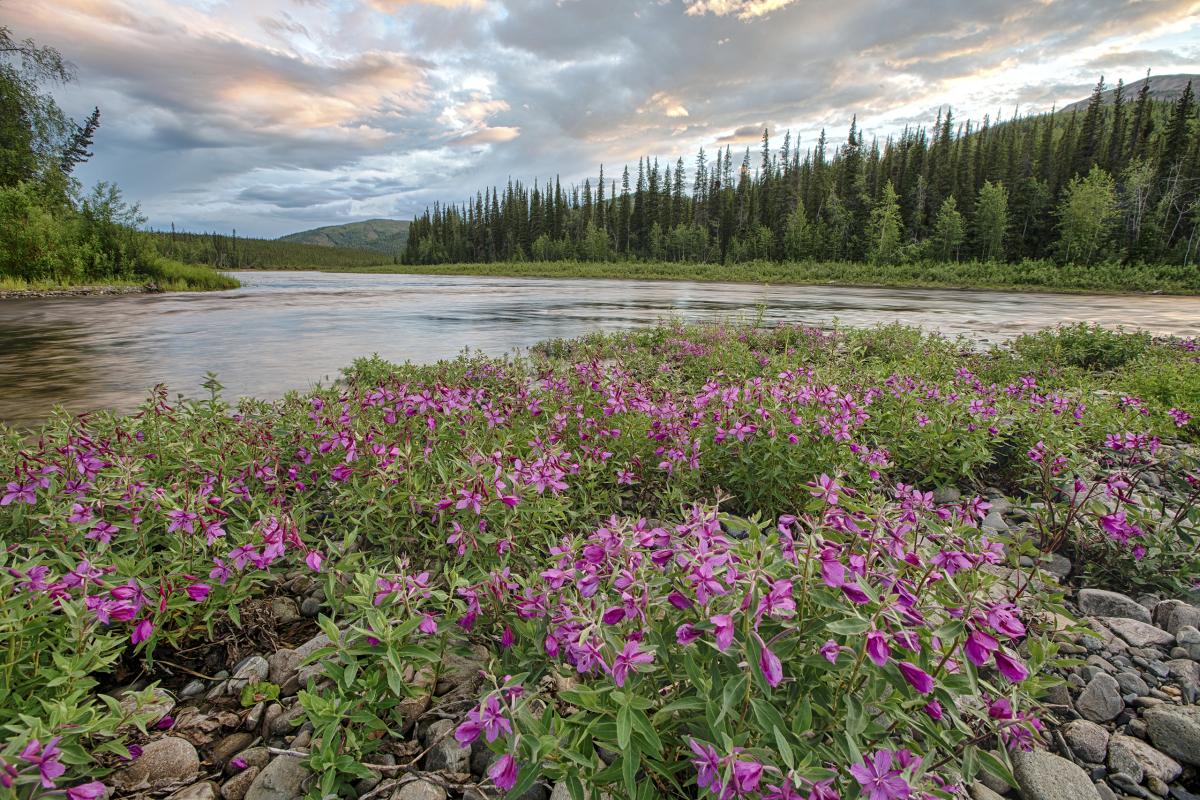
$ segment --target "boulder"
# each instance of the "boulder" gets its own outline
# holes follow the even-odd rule
[[[154,740],[145,745],[141,755],[129,765],[115,772],[110,778],[113,787],[121,791],[156,790],[170,788],[193,780],[199,773],[200,761],[195,748],[191,743],[181,738],[169,736]]]
[[[1147,709],[1144,716],[1151,741],[1157,749],[1170,756],[1192,766],[1200,766],[1200,707],[1192,706],[1183,707],[1166,704],[1161,704]]]
[[[445,772],[466,773],[470,771],[470,763],[471,747],[462,747],[453,735],[455,724],[450,720],[438,720],[430,725],[426,731],[425,743],[429,750],[425,757],[424,770],[431,772]]]
[[[1183,768],[1178,762],[1146,743],[1136,738],[1115,733],[1109,744],[1109,768],[1130,774],[1129,770],[1123,768],[1117,769],[1113,763],[1114,755],[1123,765],[1131,762],[1137,766],[1132,774],[1156,778],[1168,783],[1179,777]]]
[[[426,780],[419,779],[402,785],[392,796],[392,800],[446,800],[447,796],[445,789]]]
[[[1045,751],[1037,750],[1028,752],[1017,750],[1012,755],[1014,775],[1025,800],[1099,800],[1100,796],[1092,781],[1084,770],[1070,761]]]
[[[1061,732],[1072,753],[1082,760],[1092,763],[1102,763],[1106,758],[1110,736],[1107,730],[1094,722],[1084,719],[1070,721],[1061,728]]]
[[[179,790],[169,796],[167,800],[216,800],[218,793],[218,787],[213,782],[205,781],[205,782],[194,784]]]
[[[273,760],[256,776],[247,789],[244,800],[295,800],[305,794],[303,783],[311,774],[302,764],[302,759],[290,756],[278,756]]]
[[[1162,625],[1169,633],[1175,634],[1184,626],[1200,629],[1200,609],[1176,600],[1177,605],[1173,605],[1165,615]]]
[[[1152,621],[1151,612],[1144,606],[1125,595],[1115,592],[1097,589],[1083,589],[1078,593],[1077,602],[1081,611],[1089,616],[1132,619],[1148,624]]]
[[[221,795],[224,800],[244,800],[249,789],[260,772],[260,768],[256,766],[250,766],[226,781],[221,788]]]
[[[1141,648],[1152,646],[1169,646],[1174,643],[1174,635],[1151,624],[1127,618],[1111,617],[1101,617],[1100,620],[1110,629],[1131,646]]]
[[[1086,719],[1096,723],[1104,722],[1114,719],[1124,708],[1119,685],[1115,678],[1101,671],[1091,679],[1076,700],[1075,706],[1080,715]]]

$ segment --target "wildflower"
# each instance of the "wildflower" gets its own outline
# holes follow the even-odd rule
[[[980,630],[971,630],[964,648],[967,659],[977,667],[983,666],[989,662],[992,653],[999,648],[999,643],[995,638]]]
[[[819,651],[824,658],[831,664],[836,662],[840,654],[841,647],[832,639],[825,642],[822,646]]]
[[[927,715],[934,721],[941,721],[944,716],[943,708],[939,702],[935,700],[926,704],[924,708]]]
[[[519,768],[511,755],[505,754],[489,768],[488,775],[499,789],[506,792],[512,789],[516,785]]]
[[[676,632],[676,640],[679,645],[685,646],[690,644],[702,636],[701,631],[694,626],[688,623],[684,623],[677,627]]]
[[[243,770],[247,768],[248,764],[245,759],[239,756],[230,760],[229,765],[237,770]]]
[[[733,621],[731,615],[727,614],[717,615],[710,618],[710,622],[714,625],[714,635],[716,644],[719,651],[724,652],[732,643],[734,635]]]
[[[893,768],[894,752],[882,750],[864,758],[864,763],[850,766],[849,771],[861,787],[863,796],[868,800],[903,800],[909,797],[911,788],[901,775],[901,770]]]
[[[822,473],[814,482],[807,484],[813,489],[809,493],[814,497],[822,499],[831,506],[837,506],[839,502],[839,492],[843,489],[837,482],[826,474]]]
[[[721,770],[720,759],[715,749],[711,746],[703,745],[692,739],[689,740],[690,748],[697,757],[692,762],[697,768],[697,785],[700,789],[711,788],[717,780]]]
[[[147,640],[153,632],[153,623],[148,619],[145,618],[137,623],[130,638],[133,645],[137,645]]]
[[[934,684],[933,678],[926,672],[910,662],[899,662],[898,666],[902,675],[909,684],[921,694],[927,694],[932,691]]]
[[[1193,417],[1187,412],[1177,408],[1171,408],[1168,413],[1174,421],[1177,427],[1182,428],[1187,426]]]
[[[66,792],[68,800],[97,800],[103,796],[107,791],[107,787],[104,783],[97,781],[94,781],[68,788]]]
[[[190,585],[186,588],[186,592],[190,599],[196,602],[203,602],[208,596],[211,590],[207,584],[199,583]]]
[[[511,721],[507,719],[497,697],[493,694],[488,696],[479,707],[468,712],[467,719],[456,729],[455,738],[464,748],[475,741],[482,732],[489,743],[495,741],[501,734],[512,734]]]
[[[1001,674],[1009,680],[1015,683],[1025,680],[1029,676],[1028,668],[1018,660],[1010,656],[1001,650],[997,650],[995,654],[996,665]]]
[[[436,619],[430,614],[426,613],[418,627],[421,632],[430,635],[436,634],[438,630],[438,625]]]
[[[873,663],[881,667],[887,663],[890,657],[891,653],[887,640],[886,635],[877,630],[873,630],[867,633],[866,642],[866,653]]]
[[[13,482],[7,482],[6,491],[0,499],[0,506],[7,506],[14,502],[22,502],[32,505],[36,503],[36,485],[32,483],[26,484],[21,484]]]
[[[47,789],[52,789],[56,788],[55,780],[66,772],[66,767],[59,763],[61,752],[58,747],[61,737],[54,737],[43,747],[38,739],[31,740],[19,754],[19,757],[29,765],[38,767],[42,786]]]
[[[761,647],[759,662],[759,666],[766,681],[773,688],[778,686],[781,682],[783,678],[782,663],[778,656],[764,643]]]
[[[305,560],[308,567],[314,572],[321,572],[322,564],[324,560],[324,556],[317,550],[310,550],[306,556]]]
[[[612,664],[612,675],[617,687],[623,687],[628,674],[632,671],[636,672],[637,665],[650,664],[654,659],[654,653],[650,651],[642,651],[636,642],[627,642],[621,653],[617,655]]]
[[[733,763],[731,780],[726,792],[722,792],[723,798],[731,791],[734,796],[743,797],[749,795],[757,791],[763,772],[763,765],[757,761],[737,759]]]

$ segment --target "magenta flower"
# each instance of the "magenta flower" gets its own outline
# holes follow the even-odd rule
[[[734,630],[732,616],[728,614],[711,616],[710,621],[714,626],[714,635],[716,644],[719,651],[724,652],[732,643],[734,636]]]
[[[782,663],[778,656],[764,643],[761,648],[759,660],[759,666],[766,681],[773,688],[777,687],[781,682],[783,678]]]
[[[55,780],[66,772],[66,768],[59,761],[60,751],[57,744],[62,737],[54,737],[43,747],[38,739],[31,740],[19,754],[20,758],[30,765],[38,767],[42,786],[47,789],[53,789],[57,786]]]
[[[248,764],[245,759],[239,756],[232,759],[229,763],[230,766],[238,770],[243,770],[247,768]]]
[[[843,489],[837,482],[826,474],[822,473],[814,482],[807,485],[813,488],[809,493],[814,497],[823,499],[828,504],[832,506],[837,506],[839,502],[839,492]]]
[[[835,640],[830,639],[823,644],[819,651],[824,658],[831,664],[836,663],[840,653],[841,649]]]
[[[935,700],[928,702],[924,708],[927,715],[934,721],[941,721],[944,716],[943,708],[939,702]]]
[[[209,595],[211,589],[207,584],[199,583],[188,585],[186,592],[190,599],[196,602],[203,602]]]
[[[703,635],[700,630],[690,623],[684,623],[677,627],[676,632],[676,640],[679,645],[685,646],[691,644]]]
[[[881,667],[887,663],[891,655],[891,651],[885,634],[877,630],[873,630],[867,633],[866,642],[866,653],[873,663]]]
[[[898,665],[900,671],[907,682],[916,690],[922,694],[927,694],[932,691],[934,684],[933,678],[926,672],[910,662],[899,662]]]
[[[516,785],[519,768],[511,755],[505,754],[489,768],[488,775],[499,789],[506,792],[512,789]]]
[[[495,694],[488,696],[479,707],[468,712],[466,720],[456,729],[455,737],[462,747],[468,746],[476,740],[482,731],[488,742],[494,742],[501,734],[512,734],[512,724],[504,715],[504,710]]]
[[[1002,650],[996,650],[995,655],[996,665],[1001,674],[1009,680],[1015,683],[1025,680],[1029,676],[1028,668],[1019,660],[1007,654]]]
[[[861,787],[862,795],[867,800],[906,800],[912,791],[901,775],[901,770],[892,768],[894,755],[892,751],[882,750],[870,756],[865,756],[863,764],[850,766],[849,771]]]
[[[618,687],[623,687],[628,674],[632,671],[636,672],[636,666],[653,663],[654,653],[650,651],[642,651],[636,642],[626,642],[622,651],[614,659],[611,670],[614,681]]]
[[[977,667],[982,667],[990,661],[991,654],[998,649],[999,643],[995,638],[980,630],[972,630],[964,647],[964,651],[968,660]]]
[[[721,770],[720,759],[714,747],[700,744],[694,739],[689,740],[690,747],[697,758],[691,761],[697,770],[697,785],[700,789],[711,788],[717,780]]]
[[[763,765],[756,761],[738,759],[733,762],[732,777],[728,788],[735,796],[742,797],[752,794],[758,790],[763,771]],[[727,793],[723,792],[722,797]]]
[[[430,614],[426,613],[418,627],[421,632],[430,635],[436,634],[438,630],[438,625],[436,619]]]
[[[97,800],[103,796],[107,791],[107,787],[104,783],[97,781],[93,781],[88,783],[78,785],[67,789],[66,793],[68,800]]]
[[[147,640],[153,632],[154,625],[148,618],[143,618],[136,625],[131,636],[131,644],[137,645]]]
[[[324,557],[318,550],[310,550],[306,556],[305,560],[308,567],[314,572],[320,572],[321,570]]]
[[[14,502],[21,502],[32,505],[36,503],[36,484],[21,484],[13,482],[7,482],[6,491],[0,499],[0,506],[7,506]]]

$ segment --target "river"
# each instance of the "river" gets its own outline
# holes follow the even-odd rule
[[[198,394],[206,372],[215,371],[229,396],[280,397],[285,391],[332,379],[356,357],[376,353],[395,361],[427,362],[454,356],[467,348],[499,355],[550,338],[647,325],[662,319],[706,320],[754,318],[819,326],[901,322],[993,342],[1055,324],[1082,321],[1146,329],[1156,334],[1200,335],[1200,298],[1060,295],[956,290],[895,289],[663,282],[281,272],[239,272],[243,287],[234,291],[85,298],[12,300],[0,302],[0,420],[21,427],[34,425],[59,404],[75,412],[103,408],[131,411],[146,398],[149,387],[164,382],[173,393]]]

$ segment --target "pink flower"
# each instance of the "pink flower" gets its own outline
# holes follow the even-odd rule
[[[676,640],[679,645],[685,646],[691,644],[702,635],[700,630],[688,623],[684,623],[677,627],[676,632]]]
[[[68,788],[66,792],[68,800],[97,800],[104,795],[107,791],[106,785],[98,781],[94,781]]]
[[[759,666],[766,681],[773,688],[777,687],[781,682],[783,678],[782,663],[778,656],[764,643],[761,648],[759,662]]]
[[[137,623],[131,636],[131,640],[132,644],[137,645],[147,640],[153,632],[154,625],[148,618],[144,618]]]
[[[839,492],[843,489],[837,482],[826,474],[822,473],[817,479],[815,483],[808,484],[812,489],[809,493],[814,497],[821,498],[828,504],[832,506],[837,506],[839,502]]]
[[[52,789],[56,788],[56,779],[65,773],[66,769],[59,761],[60,752],[58,746],[61,737],[54,737],[43,747],[38,739],[31,740],[19,754],[20,758],[30,765],[38,767],[43,788]]]
[[[820,649],[821,655],[831,664],[836,662],[840,654],[841,647],[832,639],[825,642]]]
[[[887,663],[891,655],[891,651],[887,641],[886,635],[877,630],[873,630],[867,633],[866,642],[866,653],[873,663],[881,667]]]
[[[697,770],[697,786],[701,789],[710,788],[717,780],[721,771],[720,759],[715,749],[711,746],[701,744],[690,738],[689,743],[690,747],[697,758],[691,761]]]
[[[230,760],[229,765],[235,769],[239,770],[243,770],[247,768],[248,764],[245,759],[239,756]]]
[[[26,484],[21,484],[13,482],[7,482],[7,490],[0,499],[0,506],[6,506],[14,502],[22,502],[32,505],[36,503],[36,484],[32,483]]]
[[[506,792],[512,789],[516,785],[519,768],[511,755],[505,754],[489,768],[488,775],[498,788]]]
[[[728,614],[716,615],[710,618],[710,622],[714,625],[714,634],[717,647],[719,651],[724,652],[732,643],[734,636],[734,630],[732,617]]]
[[[926,672],[910,662],[899,662],[898,666],[903,676],[910,685],[921,694],[927,694],[932,691],[934,684],[933,678]]]
[[[196,602],[202,602],[208,597],[211,590],[207,584],[199,583],[188,585],[186,592],[190,599]]]
[[[306,556],[305,560],[308,567],[315,572],[320,572],[321,570],[324,557],[318,550],[310,550]]]
[[[617,655],[612,664],[612,674],[617,687],[623,687],[627,676],[631,671],[635,672],[638,665],[652,664],[655,654],[651,651],[642,651],[636,642],[626,642],[621,653]]]
[[[862,796],[868,800],[904,800],[909,797],[911,790],[908,784],[901,776],[901,770],[892,768],[894,752],[883,750],[864,758],[864,764],[850,766],[849,771],[862,788]]]
[[[438,625],[436,619],[430,614],[426,613],[418,627],[421,632],[430,635],[436,634],[438,630]]]
[[[1028,668],[1020,661],[1007,654],[1002,650],[996,650],[995,655],[996,665],[1001,674],[1009,680],[1015,683],[1025,680],[1029,676]]]

